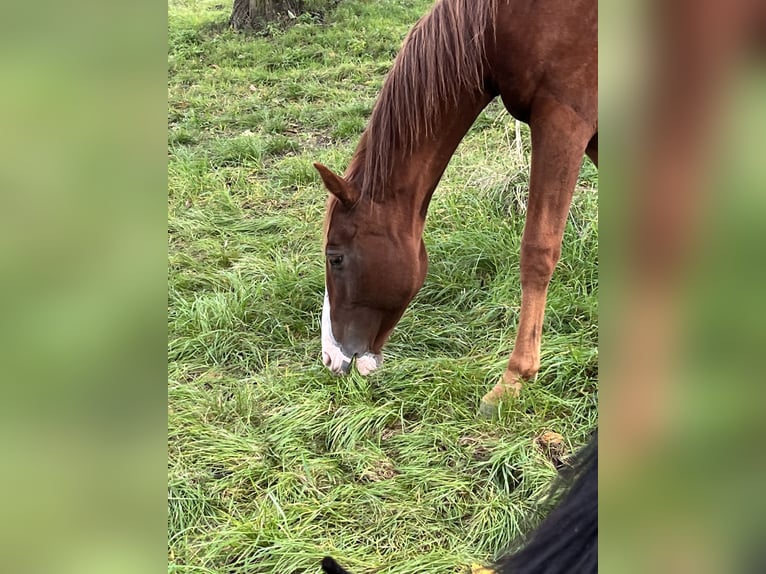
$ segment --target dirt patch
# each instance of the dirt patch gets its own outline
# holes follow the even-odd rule
[[[467,447],[471,452],[471,457],[477,461],[488,461],[498,438],[492,435],[483,435],[477,436],[463,435],[458,440],[458,444],[462,447]]]
[[[534,438],[534,443],[558,469],[566,463],[563,461],[566,450],[564,438],[561,434],[551,431],[546,431]]]
[[[377,462],[371,467],[363,471],[360,476],[360,480],[364,482],[377,482],[390,479],[398,475],[399,474],[391,460],[385,459]]]

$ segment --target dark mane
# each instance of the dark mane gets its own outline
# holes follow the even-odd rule
[[[431,135],[443,111],[445,102],[456,105],[461,91],[467,87],[478,89],[483,85],[485,46],[484,32],[494,16],[498,0],[440,0],[429,13],[422,17],[408,34],[390,72],[387,76],[367,127],[346,174],[347,178],[357,176],[362,169],[361,195],[371,197],[381,192],[391,169],[393,152],[397,147],[407,153],[418,138]]]

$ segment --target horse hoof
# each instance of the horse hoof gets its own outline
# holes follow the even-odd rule
[[[516,377],[511,378],[510,382],[506,382],[505,375],[495,386],[491,391],[486,394],[482,398],[479,409],[480,416],[484,418],[496,418],[499,413],[499,409],[501,402],[510,402],[518,398],[520,394],[522,385],[520,380]]]
[[[479,417],[486,419],[494,419],[498,417],[499,411],[499,401],[493,398],[489,399],[485,396],[481,401],[479,407]]]

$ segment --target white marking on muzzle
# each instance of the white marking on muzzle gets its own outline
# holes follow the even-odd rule
[[[361,375],[366,376],[375,370],[382,364],[383,358],[380,354],[376,355],[368,352],[356,359],[356,368]]]
[[[321,323],[322,356],[323,362],[333,373],[338,374],[349,371],[353,357],[346,356],[341,349],[332,332],[329,297],[327,291],[325,291],[322,314]],[[366,376],[378,368],[382,362],[382,355],[376,355],[368,352],[363,355],[356,358],[356,363],[357,369],[361,375]]]
[[[329,295],[326,290],[325,292],[321,322],[321,329],[322,353],[323,363],[334,373],[339,374],[350,367],[352,358],[347,356],[343,353],[333,335],[331,325]]]

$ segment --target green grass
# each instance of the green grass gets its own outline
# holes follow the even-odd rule
[[[426,283],[393,334],[382,369],[370,377],[333,378],[320,363],[319,318],[324,285],[321,240],[325,193],[310,163],[318,160],[339,171],[345,168],[402,38],[430,2],[343,0],[321,20],[305,18],[286,30],[273,29],[269,37],[242,35],[224,29],[230,5],[208,0],[171,0],[169,8],[169,166],[168,571],[176,573],[266,573],[317,572],[320,558],[329,552],[356,573],[463,572],[471,562],[487,562],[540,513],[539,502],[556,470],[533,440],[546,429],[563,434],[568,453],[583,444],[596,424],[598,307],[596,170],[587,162],[583,167],[565,237],[562,259],[550,289],[540,374],[495,421],[476,419],[479,400],[502,372],[511,349],[520,303],[518,261],[528,176],[529,136],[523,125],[517,138],[514,122],[496,102],[484,112],[457,151],[432,201],[425,237],[431,263]]]

